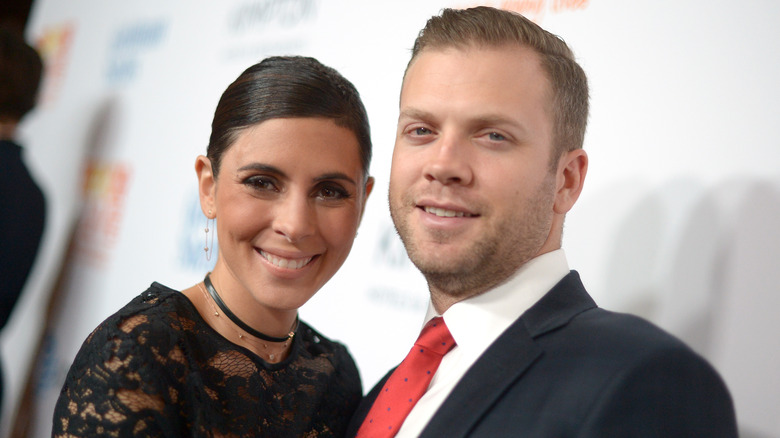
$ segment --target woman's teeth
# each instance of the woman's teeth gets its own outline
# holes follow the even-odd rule
[[[313,257],[309,257],[300,259],[288,259],[280,257],[273,255],[261,250],[260,254],[273,265],[281,268],[292,269],[299,269],[305,266],[311,261]]]

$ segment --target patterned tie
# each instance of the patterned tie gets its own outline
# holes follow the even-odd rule
[[[362,438],[394,437],[410,411],[426,391],[444,355],[456,345],[444,321],[440,316],[429,321],[425,326],[411,351],[388,379],[374,403],[359,430],[357,436]]]

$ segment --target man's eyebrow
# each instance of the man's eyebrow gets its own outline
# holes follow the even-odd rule
[[[510,125],[521,129],[525,129],[524,125],[519,121],[509,117],[499,114],[485,114],[476,117],[471,120],[471,123],[478,125]]]
[[[415,119],[428,120],[434,118],[434,116],[431,112],[422,110],[415,108],[405,108],[400,111],[399,116],[399,120],[403,118]]]
[[[498,113],[485,113],[487,114],[477,115],[469,119],[467,124],[475,126],[509,125],[525,132],[527,130],[525,125],[519,121]],[[436,119],[436,116],[431,112],[415,108],[406,108],[400,111],[399,120],[406,119],[430,121]]]

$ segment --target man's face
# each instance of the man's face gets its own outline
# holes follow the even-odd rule
[[[559,237],[551,236],[551,230],[558,226],[553,209],[556,193],[556,173],[551,167],[553,125],[550,110],[550,86],[536,53],[526,48],[508,47],[431,50],[422,52],[408,69],[401,93],[399,118],[390,180],[389,201],[392,218],[411,259],[427,278],[432,293],[447,296],[451,303],[481,293],[504,281],[529,259],[559,247]]]

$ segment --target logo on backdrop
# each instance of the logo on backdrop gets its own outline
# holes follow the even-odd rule
[[[182,267],[188,270],[204,274],[213,269],[216,262],[218,251],[218,243],[216,233],[216,221],[212,221],[208,224],[213,237],[213,246],[209,235],[208,245],[206,242],[206,218],[201,209],[197,191],[193,190],[194,194],[187,196],[187,203],[186,210],[183,215],[179,239],[179,261]],[[204,249],[207,245],[211,248],[211,260],[207,261]]]
[[[224,61],[241,63],[254,62],[272,54],[302,52],[310,39],[309,34],[313,28],[310,23],[318,16],[317,4],[316,0],[257,0],[241,3],[227,15],[226,27],[228,34],[226,39],[229,44],[224,48]]]
[[[406,251],[391,221],[387,218],[381,221],[379,228],[375,235],[373,259],[371,265],[373,270],[369,285],[365,288],[365,295],[368,300],[379,307],[386,308],[390,307],[400,311],[417,312],[425,309],[428,301],[427,289],[420,280],[421,276],[409,259]]]
[[[376,264],[383,265],[390,268],[401,269],[410,269],[414,268],[400,239],[392,223],[386,221],[382,225],[381,229],[377,234],[377,240],[374,252],[374,259]]]
[[[275,25],[286,28],[294,27],[316,16],[316,5],[314,0],[263,0],[244,3],[233,10],[229,17],[228,27],[237,33],[260,30]]]
[[[111,40],[107,59],[106,76],[107,82],[111,85],[127,84],[136,78],[140,73],[142,65],[143,55],[151,50],[160,46],[167,36],[168,20],[159,19],[151,21],[141,21],[118,29]]]
[[[109,162],[92,159],[88,163],[85,177],[84,194],[84,205],[78,227],[75,252],[89,264],[100,266],[107,262],[118,239],[124,212],[124,206],[131,177],[131,170],[128,164],[119,162]]]
[[[531,20],[538,23],[541,22],[547,13],[561,13],[567,11],[582,10],[587,8],[590,4],[590,0],[502,0],[498,1],[487,1],[479,2],[478,5],[490,6],[506,10],[514,11],[519,13]],[[466,7],[476,6],[476,4]]]
[[[64,23],[59,25],[47,28],[36,38],[36,45],[41,57],[44,61],[45,69],[39,101],[40,105],[46,105],[56,100],[58,96],[63,83],[70,58],[70,53],[73,42],[75,30],[75,26],[71,23]]]

